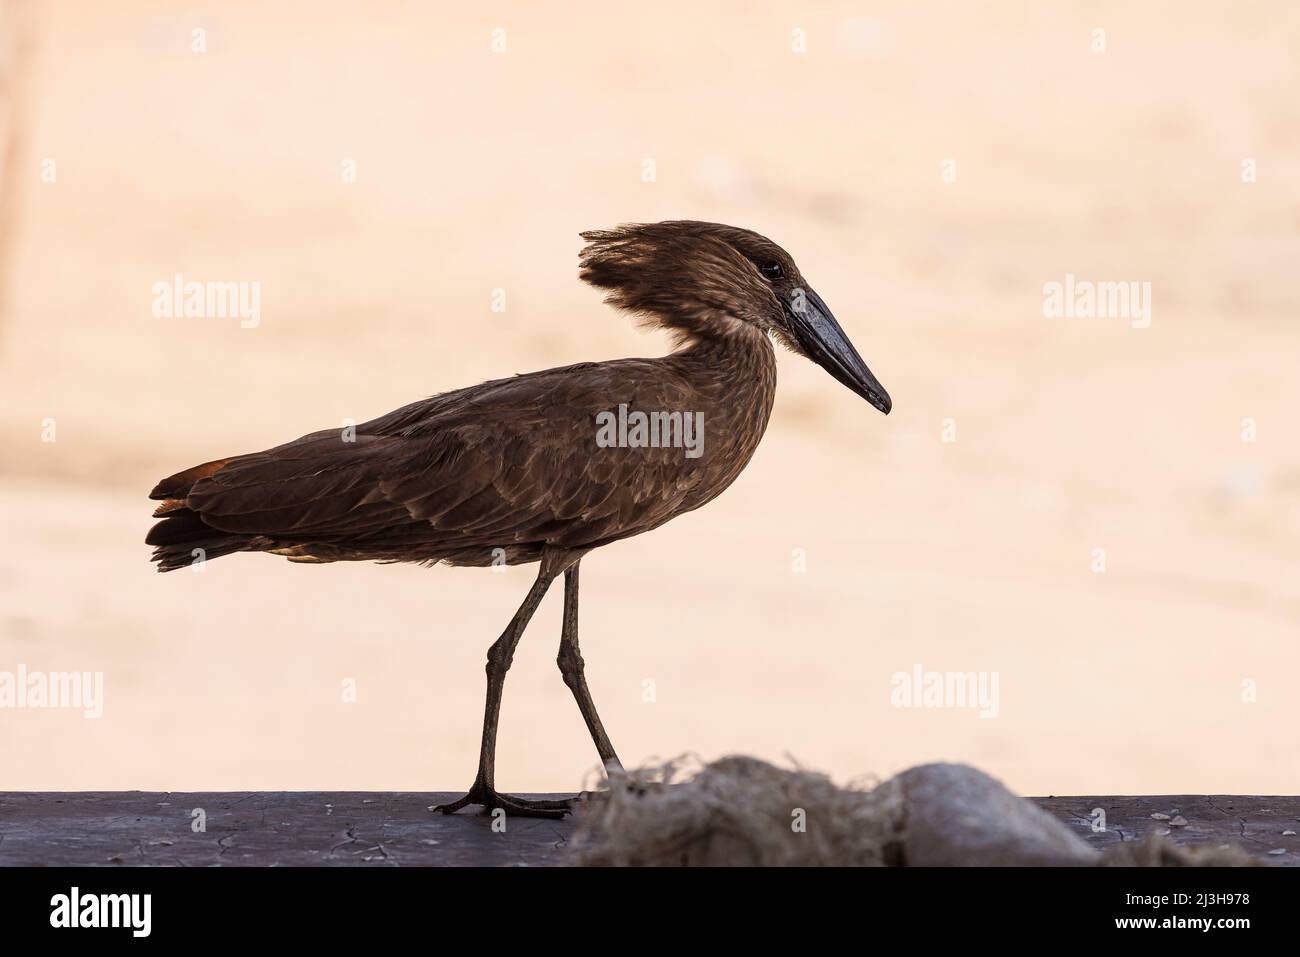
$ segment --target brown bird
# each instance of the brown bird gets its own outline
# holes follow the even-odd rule
[[[831,375],[887,415],[892,401],[786,251],[750,230],[703,222],[673,221],[583,233],[580,277],[607,292],[606,302],[673,333],[678,347],[668,356],[580,364],[497,380],[418,401],[349,430],[321,430],[269,450],[211,461],[162,480],[152,492],[160,520],[146,537],[161,572],[240,551],[267,552],[298,562],[369,560],[477,566],[539,562],[539,574],[522,604],[487,656],[487,697],[477,777],[467,795],[440,810],[451,813],[471,803],[521,814],[560,816],[570,801],[531,801],[500,794],[494,788],[494,753],[504,680],[524,629],[556,576],[565,578],[563,625],[557,661],[607,769],[621,767],[587,689],[577,630],[579,562],[593,549],[655,528],[716,498],[744,470],[767,426],[777,378],[772,338],[823,366]]]

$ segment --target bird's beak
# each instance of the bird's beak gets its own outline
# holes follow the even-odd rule
[[[796,339],[810,358],[827,370],[833,377],[887,415],[891,411],[892,401],[886,390],[867,367],[823,300],[811,289],[796,289],[786,305],[786,312]]]

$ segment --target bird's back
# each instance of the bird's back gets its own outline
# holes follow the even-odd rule
[[[650,529],[717,496],[743,469],[766,425],[775,384],[775,364],[767,338],[748,336],[727,348],[709,343],[659,359],[630,359],[575,365],[489,382],[422,400],[350,429],[323,430],[263,452],[217,460],[162,480],[150,496],[164,501],[156,513],[161,519],[146,538],[162,571],[237,551],[269,551],[297,561],[384,560],[483,565],[537,560],[546,547],[586,549]],[[600,416],[620,417],[620,409],[699,415],[702,447],[695,457],[682,447],[601,443]]]

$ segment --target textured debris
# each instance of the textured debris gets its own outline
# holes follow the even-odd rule
[[[782,769],[750,757],[731,757],[703,766],[674,762],[614,779],[609,790],[580,805],[573,844],[582,865],[883,865],[940,866],[1041,865],[1221,866],[1250,864],[1249,854],[1237,848],[1185,848],[1154,836],[1145,841],[1117,844],[1099,853],[1052,815],[1007,790],[1000,782],[975,768],[956,764],[932,764],[913,768],[872,788],[836,786],[826,776],[801,769]]]

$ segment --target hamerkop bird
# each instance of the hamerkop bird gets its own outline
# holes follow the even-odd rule
[[[477,777],[466,796],[439,809],[449,814],[471,803],[521,814],[559,816],[568,801],[530,801],[501,794],[494,788],[494,753],[504,681],[520,638],[555,577],[565,575],[564,604],[558,663],[607,769],[620,765],[588,691],[577,631],[579,562],[593,549],[653,529],[716,498],[744,470],[765,430],[774,399],[776,367],[772,338],[814,361],[882,412],[889,413],[892,401],[787,253],[765,237],[741,228],[695,221],[673,221],[582,233],[581,279],[608,292],[606,302],[672,332],[678,349],[665,357],[578,364],[489,382],[425,399],[348,430],[322,430],[266,451],[220,459],[162,479],[150,496],[163,501],[148,539],[161,572],[236,552],[268,552],[298,562],[369,560],[476,566],[538,562],[540,572],[522,604],[488,654],[486,707]]]

